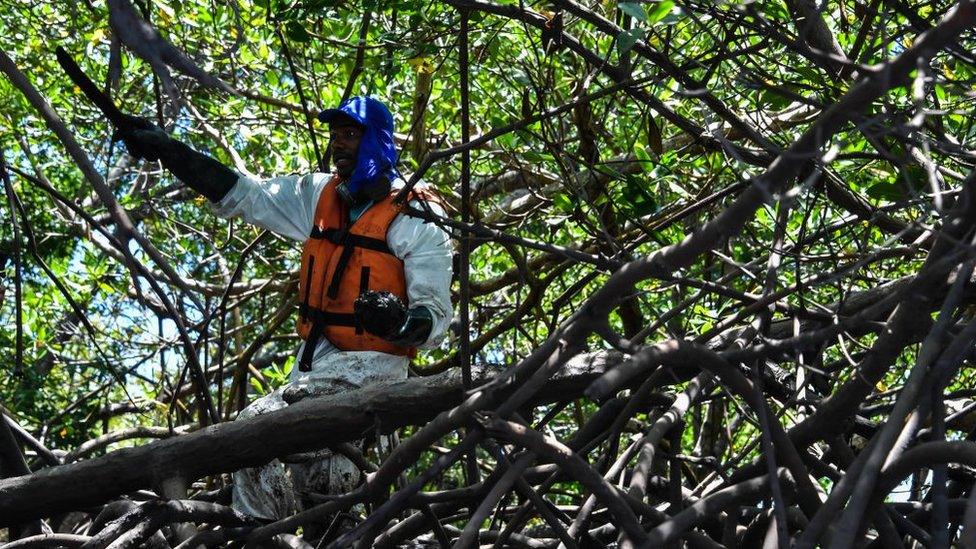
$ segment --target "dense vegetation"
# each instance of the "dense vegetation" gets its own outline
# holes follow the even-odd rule
[[[120,0],[65,2],[0,0],[0,164],[5,194],[0,209],[0,413],[0,479],[0,508],[12,546],[114,546],[251,541],[303,546],[322,537],[335,546],[406,543],[539,547],[646,546],[863,546],[976,546],[976,403],[973,385],[976,128],[973,123],[976,2],[939,0],[545,1]],[[433,186],[446,198],[458,252],[453,332],[439,349],[419,355],[411,373],[429,380],[362,396],[404,441],[391,457],[369,450],[360,462],[372,474],[360,488],[283,522],[258,527],[226,509],[228,473],[246,462],[353,440],[347,432],[312,438],[269,423],[255,430],[247,458],[208,425],[231,421],[248,402],[287,382],[298,341],[293,329],[299,244],[244,224],[216,219],[208,204],[157,165],[129,158],[101,113],[81,95],[54,59],[61,44],[126,112],[149,117],[181,140],[256,178],[329,169],[327,134],[313,115],[352,94],[372,94],[388,103],[396,116],[402,171]],[[168,474],[194,484],[175,497],[162,478],[111,489],[113,477],[138,466],[110,452],[167,437],[166,456],[189,456],[192,441],[214,441],[204,466],[175,460]],[[129,518],[112,528],[94,516],[123,494],[141,504],[108,506]],[[320,421],[334,417],[336,399],[308,404]],[[78,498],[59,506],[49,496],[70,491]],[[450,398],[421,400],[450,384]],[[352,425],[374,421],[368,415],[343,417]],[[189,499],[164,505],[157,495]]]

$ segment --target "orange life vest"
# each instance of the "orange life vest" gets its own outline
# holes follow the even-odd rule
[[[306,371],[310,368],[312,352],[319,336],[324,336],[339,349],[354,351],[370,350],[413,357],[415,349],[394,344],[363,330],[355,321],[353,312],[355,299],[366,290],[388,291],[396,295],[409,307],[403,261],[395,256],[387,245],[387,229],[403,208],[393,203],[397,191],[393,191],[384,199],[370,206],[360,217],[350,224],[348,207],[335,190],[341,179],[336,175],[322,191],[315,212],[312,231],[303,248],[299,284],[300,317],[297,331],[307,344],[299,367]],[[420,195],[411,192],[411,199]]]

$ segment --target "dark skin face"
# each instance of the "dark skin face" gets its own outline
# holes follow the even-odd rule
[[[339,117],[331,122],[329,127],[332,155],[338,173],[342,176],[347,177],[353,173],[357,162],[358,148],[364,132],[364,128],[348,117]]]

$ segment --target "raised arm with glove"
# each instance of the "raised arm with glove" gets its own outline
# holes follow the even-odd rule
[[[147,120],[139,117],[127,116],[130,123],[116,132],[116,136],[122,140],[130,154],[135,157],[153,161],[157,160],[181,181],[213,202],[219,202],[230,190],[238,180],[238,174],[212,157],[194,150],[181,142],[172,138],[164,131]]]
[[[180,180],[213,202],[219,202],[238,181],[238,174],[210,156],[198,152],[171,137],[164,131],[147,119],[122,113],[107,95],[93,83],[62,47],[57,47],[56,54],[58,62],[76,85],[103,113],[116,129],[113,138],[122,140],[130,154],[134,157],[152,161],[158,160]]]

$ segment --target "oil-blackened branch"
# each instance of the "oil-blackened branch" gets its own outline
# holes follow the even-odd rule
[[[912,334],[928,327],[928,320],[917,313],[921,310],[931,311],[935,300],[943,289],[949,273],[962,259],[959,243],[963,236],[970,231],[976,216],[976,206],[970,198],[950,218],[909,289],[902,295],[898,306],[887,321],[887,328],[872,347],[872,351],[858,366],[858,373],[837,390],[820,406],[816,412],[791,430],[791,437],[800,447],[805,447],[824,434],[834,425],[850,415],[869,393],[907,343],[913,340]],[[976,180],[976,174],[969,179]]]
[[[19,443],[10,428],[5,414],[0,410],[0,479],[30,474],[31,473],[23,454]],[[32,520],[19,525],[11,525],[9,531],[11,540],[15,540],[20,537],[43,532],[41,520]]]
[[[616,488],[590,467],[586,462],[570,449],[556,440],[516,423],[495,418],[488,425],[489,433],[509,441],[547,458],[561,467],[565,472],[584,486],[600,500],[614,517],[614,521],[626,534],[635,543],[645,543],[647,537],[633,511],[624,498],[618,493]]]
[[[430,425],[446,434],[463,423],[448,414],[443,420],[430,421],[438,412],[456,405],[465,398],[458,375],[448,373],[444,375],[373,386],[324,397],[306,399],[277,412],[215,426],[140,447],[120,450],[98,458],[44,470],[34,474],[0,481],[0,526],[103,502],[119,494],[151,486],[161,479],[178,473],[188,480],[266,463],[275,457],[319,449],[327,445],[357,439],[380,423],[385,431],[409,424]],[[533,403],[565,398],[566,394],[578,394],[606,364],[575,362],[534,396]],[[413,436],[399,446],[374,476],[376,480],[370,487],[375,495],[387,490],[401,472],[415,462],[416,457],[437,440],[438,436],[431,441]],[[492,391],[496,400],[512,393],[512,386]],[[490,371],[476,374],[476,382],[484,382]]]
[[[169,71],[168,65],[194,78],[204,86],[230,91],[229,87],[219,79],[211,75],[199,67],[184,53],[163,38],[155,28],[138,14],[129,0],[109,0],[107,4],[109,9],[109,23],[121,42],[150,64],[161,80],[174,105],[179,105],[179,93]]]
[[[769,490],[770,480],[766,475],[725,488],[703,498],[665,522],[657,526],[648,533],[646,542],[641,548],[660,547],[664,544],[680,538],[691,528],[706,518],[715,516],[731,506],[738,505],[766,497]],[[791,479],[781,470],[779,480],[785,483]]]
[[[301,79],[298,73],[284,35],[279,26],[276,30],[282,49],[292,75],[292,79],[295,83],[302,108],[304,121],[310,139],[313,146],[313,150],[316,158],[316,166],[318,171],[322,172],[326,172],[328,168],[323,161],[323,157],[320,151],[315,131],[313,125],[313,116],[308,107]]]
[[[22,285],[22,262],[23,258],[21,253],[22,241],[17,207],[15,207],[16,199],[4,156],[0,152],[0,178],[3,184],[7,201],[13,235],[13,256],[15,303],[15,360],[13,366],[14,371],[19,377],[24,374],[24,337],[23,322],[24,324]],[[6,268],[7,257],[1,257],[0,262],[0,269]],[[0,55],[4,55],[1,51]]]
[[[149,501],[136,506],[117,519],[111,522],[85,545],[86,549],[120,549],[144,546],[148,539],[166,524],[174,522],[186,522],[205,523],[230,527],[236,527],[255,524],[253,519],[230,508],[219,504],[189,500],[171,500],[169,501]]]

